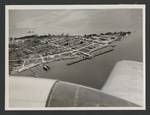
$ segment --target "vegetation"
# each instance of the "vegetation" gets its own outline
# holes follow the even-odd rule
[[[17,38],[10,38],[9,49],[9,56],[11,72],[13,69],[11,68],[15,67],[23,62],[23,60],[27,60],[31,57],[36,57],[36,55],[48,56],[51,55],[55,55],[53,58],[60,57],[54,54],[57,54],[64,53],[70,54],[70,53],[75,56],[78,56],[83,57],[84,52],[87,53],[99,46],[100,48],[101,44],[108,44],[112,42],[113,41],[117,41],[121,40],[124,36],[131,34],[132,33],[130,31],[126,32],[119,31],[121,32],[111,32],[95,34],[74,35],[65,34],[63,33],[59,35],[50,34],[44,35],[35,35],[25,36]],[[74,53],[68,52],[72,50],[73,50],[77,50],[80,49],[83,53]],[[91,44],[95,44],[93,46],[89,45]],[[12,60],[17,60],[15,61],[10,61]]]

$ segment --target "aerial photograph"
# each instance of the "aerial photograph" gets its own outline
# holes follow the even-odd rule
[[[135,108],[143,109],[145,106],[144,82],[145,78],[144,73],[144,65],[143,46],[144,42],[143,23],[143,6],[130,8],[98,8],[92,8],[81,5],[81,8],[74,6],[67,8],[70,5],[66,5],[61,8],[61,5],[55,8],[51,6],[44,6],[39,8],[36,5],[32,8],[27,6],[22,8],[11,7],[7,6],[7,28],[8,34],[6,37],[7,40],[6,45],[9,47],[6,49],[7,55],[7,76],[5,80],[6,82],[6,96],[5,105],[6,109],[47,109],[78,109],[112,109],[110,108],[118,109],[122,106],[122,109],[130,109]]]

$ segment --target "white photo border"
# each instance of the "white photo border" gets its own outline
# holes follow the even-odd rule
[[[141,5],[133,4],[125,4],[119,5],[120,4],[116,5],[6,5],[5,8],[5,110],[9,111],[10,110],[39,110],[37,111],[46,110],[146,110],[146,62],[145,43],[146,39],[145,37],[146,33],[145,26],[145,4],[139,4]],[[36,10],[41,9],[45,10],[48,9],[50,10],[55,9],[142,9],[143,13],[143,33],[142,31],[143,39],[143,72],[144,78],[143,82],[144,86],[144,102],[143,107],[48,107],[24,108],[10,108],[9,105],[9,67],[9,63],[8,58],[9,56],[8,51],[9,47],[8,46],[9,42],[8,37],[9,39],[9,10],[13,10],[11,9],[15,9],[19,10],[23,9],[25,10],[38,9]]]

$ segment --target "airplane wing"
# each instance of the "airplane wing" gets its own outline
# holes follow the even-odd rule
[[[131,102],[139,105],[142,106],[144,105],[144,85],[143,83],[144,79],[143,70],[143,66],[142,62],[133,61],[123,60],[124,61],[119,61],[115,66],[112,71],[107,81],[101,90],[105,93],[121,98]]]
[[[40,78],[28,77],[18,76],[20,77],[14,77],[10,76],[9,79],[9,107],[15,108],[16,107],[20,108],[41,107],[45,107],[45,103],[46,103],[49,92],[53,86],[55,84],[56,80],[49,80]]]
[[[8,107],[13,108],[27,108],[25,109],[40,107],[139,107],[139,106],[133,103],[114,96],[106,94],[100,90],[84,86],[77,84],[49,79],[36,78],[30,77],[25,77],[21,76],[15,77],[11,76],[10,78],[9,76],[9,103]]]

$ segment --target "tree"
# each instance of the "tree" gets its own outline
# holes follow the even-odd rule
[[[106,35],[111,35],[112,33],[111,32],[107,32],[107,33],[104,34]]]
[[[38,39],[33,39],[32,44],[34,46],[38,45],[42,42]]]

